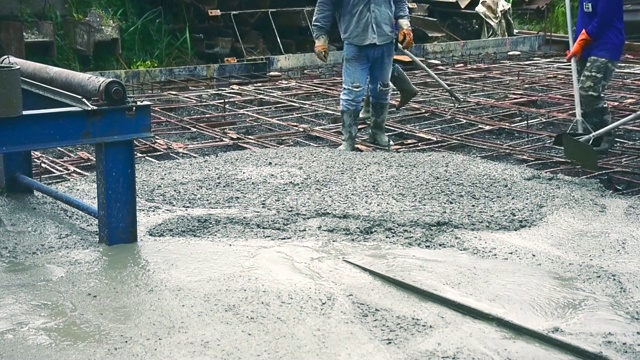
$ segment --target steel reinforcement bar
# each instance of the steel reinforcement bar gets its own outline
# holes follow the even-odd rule
[[[401,152],[422,151],[443,151],[463,153],[487,159],[520,164],[549,173],[597,179],[609,189],[623,194],[640,195],[640,121],[628,123],[618,131],[618,145],[600,161],[601,171],[591,172],[571,163],[564,157],[562,148],[552,146],[553,135],[568,130],[574,120],[574,113],[570,66],[561,58],[536,58],[521,56],[521,59],[499,60],[488,58],[452,58],[444,61],[427,63],[431,70],[465,100],[459,107],[427,73],[410,64],[405,64],[405,70],[420,92],[407,107],[389,112],[388,132],[395,145],[392,150]],[[340,125],[336,121],[339,115],[339,94],[341,90],[340,66],[294,69],[275,74],[250,74],[208,79],[189,79],[144,85],[148,91],[139,88],[137,98],[154,103],[153,114],[154,139],[137,141],[137,156],[152,161],[207,156],[222,152],[246,149],[251,150],[289,146],[337,147],[341,139]],[[94,162],[86,148],[46,150],[35,155],[36,175],[52,181],[86,175]],[[615,120],[640,110],[640,61],[627,58],[620,66],[606,96]],[[367,127],[362,122],[357,145],[362,152],[380,150],[366,141]],[[394,91],[391,98],[396,101],[398,94]]]

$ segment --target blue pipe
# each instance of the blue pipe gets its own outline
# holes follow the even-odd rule
[[[98,209],[95,207],[56,190],[26,176],[21,174],[16,174],[16,181],[21,185],[44,194],[92,217],[98,219]]]

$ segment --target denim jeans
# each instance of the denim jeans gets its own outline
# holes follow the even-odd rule
[[[340,97],[342,110],[360,112],[362,105],[362,101],[365,95],[367,85],[369,88],[369,92],[372,103],[388,103],[390,100],[391,86],[390,81],[393,62],[394,50],[394,42],[382,45],[373,45],[357,46],[346,43],[343,50],[343,89]]]

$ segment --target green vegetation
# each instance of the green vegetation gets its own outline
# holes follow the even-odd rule
[[[133,69],[178,66],[197,63],[192,46],[188,26],[187,14],[184,6],[171,13],[165,13],[162,7],[151,8],[145,1],[135,0],[67,0],[67,7],[72,18],[78,21],[86,19],[90,11],[94,10],[103,16],[105,26],[119,24],[121,41],[121,55],[116,57],[110,52],[105,55],[99,53],[105,49],[96,48],[95,57],[89,58],[79,55],[71,47],[64,25],[65,20],[59,12],[49,11],[45,20],[51,21],[55,24],[58,53],[57,59],[38,59],[38,61],[79,71],[90,71],[110,69]],[[28,14],[23,14],[23,21],[35,20],[30,18]]]
[[[565,0],[553,0],[548,4],[547,33],[567,34],[568,27],[567,22]],[[543,31],[545,26],[544,17],[540,14],[534,17],[523,15],[514,14],[514,21],[516,29],[522,30]],[[578,12],[578,0],[571,0],[572,7],[571,12],[573,24],[574,28]]]
[[[189,30],[189,20],[184,3],[172,2],[175,6],[155,7],[149,3],[163,3],[158,1],[128,0],[67,0],[68,19],[63,18],[61,14],[55,11],[49,11],[44,19],[55,23],[58,54],[57,59],[39,58],[33,60],[79,71],[91,71],[113,69],[143,69],[198,64],[191,42]],[[79,21],[85,20],[92,10],[99,13],[103,18],[104,25],[109,26],[117,24],[120,28],[121,52],[120,56],[114,56],[111,50],[98,48],[93,57],[81,56],[72,48],[64,25],[70,18]],[[548,15],[546,23],[546,32],[567,34],[567,25],[565,7],[565,0],[553,0],[548,6]],[[516,29],[522,30],[545,31],[544,12],[538,11],[533,13],[513,13]],[[35,23],[36,18],[24,12],[21,19],[28,25]],[[574,22],[577,15],[578,0],[570,0],[573,6],[572,13]],[[519,0],[513,0],[514,6],[518,7]]]

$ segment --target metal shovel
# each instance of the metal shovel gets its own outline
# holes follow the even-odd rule
[[[583,131],[582,116],[577,69],[577,61],[575,57],[571,58],[572,77],[574,96],[574,100],[576,111],[577,133],[562,133],[555,136],[553,143],[556,146],[563,146],[565,155],[569,159],[574,161],[591,170],[597,170],[597,155],[592,146],[576,139],[575,137],[586,135]],[[568,28],[568,33],[569,49],[571,50],[574,45],[573,40],[571,6],[570,0],[565,0],[565,6]],[[601,138],[595,141],[601,141]]]
[[[587,169],[594,171],[598,170],[597,162],[598,158],[593,146],[599,146],[602,140],[601,136],[612,130],[620,127],[629,122],[640,119],[640,111],[590,134],[579,133],[565,133],[556,135],[554,139],[554,145],[559,146],[563,146],[565,155],[569,159],[574,161],[580,164]]]

